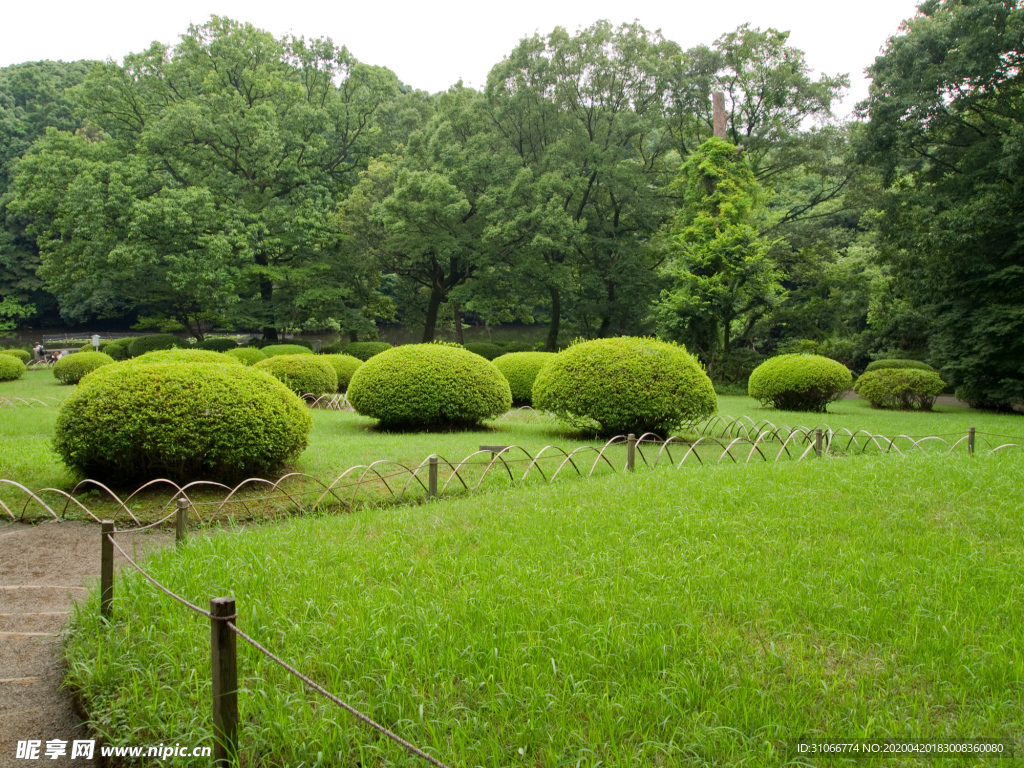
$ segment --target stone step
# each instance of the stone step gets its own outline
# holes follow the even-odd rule
[[[59,633],[68,618],[68,613],[64,611],[46,611],[48,612],[0,613],[0,636],[4,633]]]

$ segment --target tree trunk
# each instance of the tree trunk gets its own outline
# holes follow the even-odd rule
[[[547,351],[554,352],[558,352],[558,339],[560,320],[560,291],[556,288],[550,286],[549,290],[551,297],[551,314],[547,344]]]
[[[358,336],[357,331],[351,329],[348,333],[350,342],[354,343],[358,342]]]
[[[261,275],[259,279],[260,298],[266,308],[270,309],[273,296],[273,282],[265,275]],[[265,340],[278,341],[278,335],[275,327],[265,326],[262,330],[262,335]],[[254,256],[254,261],[257,265],[265,267],[269,266],[269,261],[265,253],[261,250],[257,250]]]
[[[425,325],[422,343],[428,343],[434,341],[437,319],[440,305],[446,297],[443,288],[435,282],[432,290],[427,310]]]
[[[463,323],[462,325],[461,304],[457,301],[453,303],[453,310],[454,326],[456,341],[460,344],[464,344]]]

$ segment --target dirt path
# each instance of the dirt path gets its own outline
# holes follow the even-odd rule
[[[100,535],[98,525],[78,522],[53,522],[37,525],[0,522],[0,768],[31,765],[36,761],[15,758],[18,740],[41,740],[44,749],[47,740],[67,741],[67,755],[49,760],[40,749],[41,764],[52,766],[75,766],[100,765],[100,760],[70,759],[72,740],[89,738],[75,710],[70,695],[59,688],[65,672],[60,657],[60,633],[75,602],[86,595],[85,587],[97,580],[100,568]],[[172,537],[164,532],[118,536],[118,542],[129,554],[168,544]],[[123,557],[115,550],[115,566],[126,564]]]

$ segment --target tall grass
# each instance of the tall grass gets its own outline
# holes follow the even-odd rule
[[[998,738],[1024,749],[1024,625],[1018,619],[1024,593],[1020,455],[984,457],[874,456],[607,477],[583,483],[528,488],[418,507],[388,508],[193,538],[183,551],[165,551],[150,558],[145,567],[173,590],[202,605],[212,596],[235,595],[241,628],[351,703],[454,766],[560,766],[777,765],[801,763],[791,745],[805,738]],[[209,629],[134,573],[122,573],[112,626],[101,623],[95,593],[75,617],[66,637],[70,684],[81,694],[96,730],[112,743],[195,742],[209,738]],[[416,765],[415,760],[309,692],[240,642],[243,765]]]

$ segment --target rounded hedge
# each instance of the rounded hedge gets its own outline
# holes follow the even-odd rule
[[[656,432],[662,434],[687,423],[707,418],[717,411],[717,397],[711,382],[700,363],[681,346],[648,338],[621,337],[577,343],[558,353],[541,368],[534,383],[532,395],[534,407],[552,412],[573,426],[607,435],[616,434]]]
[[[151,351],[164,350],[175,348],[188,348],[189,342],[171,334],[151,334],[132,339],[127,346],[128,356],[134,358]]]
[[[221,354],[241,361],[243,365],[250,366],[267,358],[265,354],[260,350],[252,347],[236,347],[238,348],[228,350]]]
[[[63,384],[78,384],[81,378],[92,371],[104,366],[115,363],[114,359],[105,353],[93,351],[85,351],[67,355],[57,360],[53,367],[54,377]]]
[[[28,363],[32,359],[32,355],[28,352],[22,349],[14,348],[4,349],[0,350],[0,354],[14,357],[20,360],[24,363]]]
[[[464,345],[465,349],[481,356],[488,360],[492,360],[504,354],[505,350],[500,346],[496,344],[488,342],[472,342]]]
[[[323,356],[312,355],[307,349],[307,354],[279,355],[270,357],[253,365],[253,368],[265,371],[282,382],[297,395],[311,395],[315,397],[338,391],[338,379],[334,366]]]
[[[480,356],[459,347],[443,344],[416,344],[391,348],[370,358],[354,374],[349,384],[348,399],[358,413],[378,419],[382,426],[394,428],[429,428],[451,426],[470,426],[509,411],[512,401],[509,384],[494,365]]]
[[[345,345],[340,352],[358,358],[364,362],[374,356],[392,349],[392,345],[385,342],[351,342]]]
[[[266,357],[300,355],[314,355],[313,350],[303,345],[293,344],[273,344],[267,346],[261,347],[261,350]]]
[[[496,344],[502,349],[504,355],[505,354],[516,352],[521,352],[536,351],[535,347],[536,346],[525,342],[515,341],[510,341],[508,342],[500,342]]]
[[[856,383],[855,390],[875,408],[890,408],[931,410],[936,398],[945,388],[946,384],[937,373],[913,368],[881,368],[863,374]]]
[[[267,475],[305,449],[312,423],[308,410],[299,398],[271,376],[256,370],[201,363],[107,365],[84,378],[74,393],[64,400],[56,421],[54,447],[66,465],[86,476],[119,483],[165,477],[179,482],[206,479],[229,482],[247,477]]]
[[[352,376],[355,372],[364,362],[350,355],[338,354],[327,354],[319,357],[327,361],[334,367],[337,377],[337,391],[342,392],[346,391]]]
[[[152,351],[133,359],[133,363],[202,363],[239,366],[243,365],[241,361],[218,352],[208,350],[194,349],[173,349]]]
[[[220,352],[224,352],[230,350],[238,348],[238,344],[233,339],[227,338],[212,338],[197,342],[195,346],[198,349]]]
[[[938,373],[933,367],[920,361],[904,359],[885,359],[874,361],[868,364],[865,369],[864,373],[885,369],[914,369]]]
[[[0,381],[9,381],[19,379],[25,374],[26,366],[19,358],[12,355],[0,355]]]
[[[852,386],[852,376],[849,370],[839,362],[822,356],[807,354],[783,354],[768,359],[751,372],[748,384],[748,394],[761,402],[764,406],[793,411],[825,412],[827,404],[840,396]]]
[[[99,351],[111,356],[115,361],[124,360],[129,358],[128,349],[134,338],[127,338],[111,341],[101,341]]]
[[[509,382],[514,405],[532,404],[532,394],[534,382],[540,370],[547,362],[555,357],[555,353],[545,352],[515,352],[502,355],[492,362]]]

